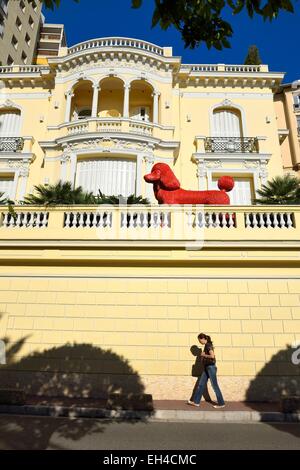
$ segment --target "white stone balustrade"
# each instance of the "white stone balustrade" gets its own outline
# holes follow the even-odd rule
[[[86,242],[100,240],[106,243],[122,243],[127,240],[143,240],[144,242],[171,241],[206,240],[215,242],[246,243],[251,242],[259,243],[262,247],[266,244],[276,242],[280,244],[284,241],[292,243],[300,243],[300,206],[242,206],[200,206],[180,205],[172,206],[162,205],[144,206],[146,205],[116,206],[89,206],[47,207],[49,208],[16,206],[11,210],[3,206],[0,213],[0,240],[8,242],[15,240],[57,240],[62,243],[67,240],[82,241]]]
[[[17,229],[21,228],[21,229],[25,228],[29,229],[36,228],[47,228],[48,222],[49,212],[44,211],[38,212],[32,211],[34,212],[28,211],[12,211],[3,213],[3,218],[1,228]]]

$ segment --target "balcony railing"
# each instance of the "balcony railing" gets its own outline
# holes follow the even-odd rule
[[[48,130],[52,133],[54,132],[59,135],[55,137],[64,137],[66,134],[72,136],[93,133],[114,133],[118,132],[123,133],[138,134],[147,137],[152,137],[164,140],[172,140],[174,133],[174,127],[170,126],[164,126],[147,122],[125,118],[87,118],[63,124],[59,126],[48,127]]]
[[[258,139],[255,137],[207,137],[204,143],[204,147],[206,152],[216,152],[214,153],[222,152],[235,153],[233,152],[248,153],[258,153],[259,151]]]
[[[0,74],[16,74],[14,73],[23,74],[40,74],[49,73],[51,69],[47,66],[33,65],[13,65],[11,66],[0,66]]]
[[[20,152],[23,150],[24,144],[24,139],[20,137],[1,137],[0,135],[0,152]]]
[[[263,247],[266,243],[300,242],[300,206],[289,206],[285,207],[277,206],[226,206],[140,206],[78,206],[49,208],[16,206],[12,212],[5,207],[0,210],[0,239],[10,243],[15,240],[34,241],[56,241],[89,241],[111,243],[138,240],[147,242],[163,240],[167,242],[180,241],[213,241],[217,243],[230,242],[260,243]]]
[[[68,49],[68,54],[73,54],[84,51],[87,51],[91,49],[106,48],[118,48],[116,49],[125,48],[132,48],[137,49],[155,54],[162,56],[164,55],[164,49],[151,43],[145,41],[134,39],[129,38],[113,37],[104,38],[86,41],[82,43],[76,45]]]
[[[209,72],[244,73],[257,73],[268,72],[268,66],[263,64],[261,65],[236,65],[214,64],[182,64],[181,71],[189,71],[193,73],[198,72],[204,73]]]

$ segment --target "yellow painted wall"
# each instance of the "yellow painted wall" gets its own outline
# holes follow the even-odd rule
[[[260,400],[278,398],[278,393],[271,390],[278,381],[293,382],[299,390],[300,373],[299,368],[291,363],[291,351],[286,348],[300,338],[300,308],[299,304],[300,270],[296,271],[297,275],[280,275],[280,270],[273,270],[272,274],[260,271],[256,276],[232,268],[226,277],[226,270],[218,269],[219,275],[208,275],[209,270],[201,268],[171,269],[161,267],[155,269],[99,268],[88,269],[47,268],[48,275],[43,268],[21,268],[15,276],[13,267],[9,269],[10,275],[4,275],[1,268],[0,301],[2,318],[0,324],[0,335],[8,337],[13,345],[25,338],[24,344],[13,360],[17,362],[37,351],[42,352],[69,343],[87,343],[112,352],[125,358],[141,379],[146,391],[153,394],[155,399],[187,399],[196,378],[191,377],[191,369],[195,359],[191,354],[190,347],[197,343],[197,333],[204,332],[211,335],[214,341],[221,387],[227,400],[244,400],[250,389],[251,397]],[[21,386],[26,386],[28,391],[41,393],[34,378],[43,363],[50,361],[51,367],[63,374],[63,356],[51,361],[51,354],[46,352],[33,371],[18,370],[10,375],[1,368],[1,384],[15,385],[17,376]],[[100,377],[92,377],[97,358],[83,357],[84,367],[84,380],[93,382],[92,394],[100,393]],[[109,380],[123,383],[130,379],[125,376],[121,377],[113,362],[102,367],[115,377]],[[90,365],[90,375],[86,371],[87,361]],[[72,374],[63,380],[72,382]],[[10,370],[19,368],[11,365]],[[55,394],[54,390],[47,392]]]

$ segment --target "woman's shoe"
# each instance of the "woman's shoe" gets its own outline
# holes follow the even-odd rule
[[[190,400],[189,400],[185,403],[191,406],[199,407],[200,405],[201,404],[197,404]]]
[[[224,408],[225,407],[225,403],[224,405],[220,405],[216,404],[218,405],[214,405],[212,406],[216,409]]]

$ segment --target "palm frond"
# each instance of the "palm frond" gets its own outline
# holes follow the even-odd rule
[[[258,204],[264,204],[268,205],[276,204],[280,205],[299,204],[300,202],[300,181],[298,178],[291,176],[287,174],[287,175],[275,177],[262,186],[257,192],[260,197],[255,199],[254,202]]]

